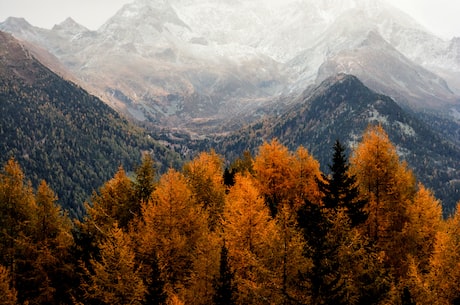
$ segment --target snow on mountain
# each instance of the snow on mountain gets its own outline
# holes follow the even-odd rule
[[[430,33],[404,13],[387,4],[384,0],[238,0],[136,0],[124,6],[97,31],[90,31],[69,19],[49,30],[35,28],[23,20],[10,19],[0,24],[0,28],[12,33],[18,37],[39,44],[55,55],[81,79],[99,89],[97,93],[114,106],[138,119],[166,123],[211,121],[237,114],[278,94],[302,91],[308,86],[319,82],[331,74],[341,72],[356,74],[371,88],[395,97],[403,104],[418,107],[439,107],[452,104],[455,99],[453,92],[460,92],[460,40],[445,41]]]
[[[61,23],[54,26],[52,29],[54,32],[58,32],[62,34],[62,35],[75,36],[79,35],[86,32],[89,32],[89,29],[81,25],[69,17]]]

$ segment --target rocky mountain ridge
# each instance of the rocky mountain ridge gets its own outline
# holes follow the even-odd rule
[[[262,108],[281,96],[294,95],[336,73],[356,74],[370,88],[393,97],[400,105],[421,111],[427,109],[449,113],[458,106],[460,88],[457,77],[460,72],[460,45],[457,40],[445,41],[430,33],[405,14],[380,0],[337,0],[320,2],[308,0],[271,1],[267,3],[260,0],[226,2],[205,0],[137,0],[124,6],[97,31],[89,31],[69,19],[50,30],[38,29],[22,20],[11,18],[0,24],[0,29],[13,33],[17,37],[39,45],[54,55],[85,84],[91,84],[95,93],[115,108],[142,123],[192,130],[205,135],[229,119]]]

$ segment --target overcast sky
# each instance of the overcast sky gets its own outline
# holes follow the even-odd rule
[[[131,2],[133,0],[0,0],[0,21],[4,21],[8,16],[23,17],[33,25],[45,28],[50,28],[54,25],[63,21],[68,17],[71,17],[81,24],[90,29],[95,30],[100,26],[109,18],[114,15],[117,10],[121,8],[123,4]],[[444,38],[460,37],[460,0],[386,0],[395,6],[400,8],[413,17],[432,32]]]

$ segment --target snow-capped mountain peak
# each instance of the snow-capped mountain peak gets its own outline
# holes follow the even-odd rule
[[[407,15],[381,0],[135,0],[125,5],[98,30],[76,35],[81,29],[73,20],[68,20],[49,31],[34,28],[18,21],[18,25],[11,26],[12,22],[0,24],[0,28],[42,45],[58,57],[82,78],[100,88],[100,95],[105,96],[115,104],[126,104],[123,108],[143,119],[158,120],[164,117],[181,117],[185,122],[212,115],[224,117],[240,112],[274,95],[296,92],[336,72],[355,73],[370,87],[415,105],[435,107],[444,103],[451,105],[454,96],[440,76],[446,79],[453,92],[460,92],[458,77],[460,73],[460,43],[456,41],[444,41],[427,31]]]
[[[72,35],[77,35],[77,34],[89,31],[89,29],[78,23],[73,19],[69,17],[59,24],[55,25],[52,29],[54,31],[66,33]]]

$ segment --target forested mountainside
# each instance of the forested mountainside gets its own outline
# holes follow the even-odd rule
[[[412,172],[398,156],[397,150],[380,124],[368,128],[348,159],[343,145],[337,141],[331,149],[330,175],[322,174],[319,163],[303,146],[291,151],[276,140],[262,144],[253,158],[245,153],[224,172],[225,160],[212,151],[199,154],[179,171],[173,169],[155,177],[152,158],[146,156],[132,180],[122,168],[93,195],[85,219],[72,222],[57,204],[53,191],[43,181],[36,190],[31,187],[17,162],[12,159],[5,163],[0,173],[0,249],[0,299],[5,304],[305,304],[443,304],[457,304],[460,298],[459,231],[460,211],[443,220],[440,203],[431,192],[416,180]]]
[[[320,86],[297,97],[290,108],[279,114],[264,118],[238,131],[204,141],[198,141],[194,149],[198,151],[213,148],[219,153],[226,156],[228,160],[232,160],[247,150],[254,154],[263,141],[275,138],[292,150],[303,144],[323,166],[323,170],[327,171],[326,162],[330,156],[329,150],[336,139],[352,147],[359,141],[361,132],[370,124],[380,123],[388,133],[402,159],[406,160],[421,181],[435,192],[436,196],[441,199],[446,213],[451,213],[460,197],[459,190],[460,186],[456,169],[460,168],[460,149],[454,135],[448,137],[440,131],[443,124],[448,124],[452,131],[452,120],[443,121],[435,116],[426,114],[423,120],[417,118],[420,116],[398,106],[390,97],[378,94],[364,86],[355,76],[341,74],[324,81]]]
[[[83,201],[99,186],[116,172],[120,165],[131,171],[140,161],[142,151],[153,153],[159,162],[157,164],[167,167],[177,161],[169,151],[149,138],[146,133],[131,124],[103,102],[77,86],[56,75],[30,55],[27,49],[9,35],[0,32],[0,110],[1,114],[0,127],[0,162],[5,162],[12,156],[18,161],[34,185],[38,185],[39,179],[45,179],[56,192],[63,207],[72,211],[73,216],[83,216]]]

